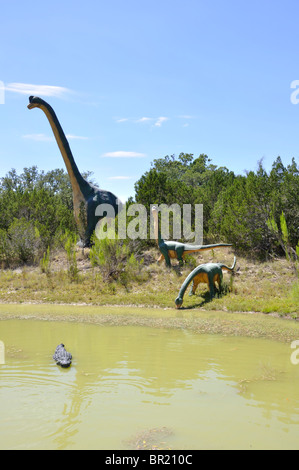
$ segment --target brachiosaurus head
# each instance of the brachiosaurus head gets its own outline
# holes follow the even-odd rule
[[[41,98],[33,96],[30,96],[29,98],[29,102],[28,109],[32,109],[37,107],[40,108],[41,106],[47,104]]]
[[[179,297],[178,296],[175,300],[176,308],[178,309],[182,306],[183,302],[183,299]]]
[[[158,223],[158,210],[156,206],[152,206],[152,212],[154,219],[154,226],[155,238],[158,245],[159,232]]]

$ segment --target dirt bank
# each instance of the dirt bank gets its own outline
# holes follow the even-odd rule
[[[0,320],[4,321],[9,319],[55,321],[68,322],[85,322],[98,325],[109,325],[122,326],[131,325],[160,328],[170,328],[187,329],[200,334],[215,334],[252,337],[262,337],[277,341],[290,342],[299,338],[299,324],[296,320],[276,317],[255,313],[231,313],[212,311],[201,311],[138,307],[130,306],[99,306],[77,305],[21,304],[0,304]]]

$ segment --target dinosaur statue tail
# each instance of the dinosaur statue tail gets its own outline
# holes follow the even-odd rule
[[[210,250],[216,248],[226,247],[230,247],[233,245],[231,244],[220,243],[218,244],[200,245],[191,245],[186,244],[185,247],[185,252],[192,251],[201,251]]]
[[[232,267],[229,267],[223,264],[221,266],[222,269],[230,271],[233,271],[235,267],[236,263],[236,257],[234,257],[234,261]]]

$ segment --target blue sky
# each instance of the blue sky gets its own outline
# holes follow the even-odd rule
[[[299,2],[295,0],[251,0],[197,0],[171,1],[101,0],[36,2],[16,0],[12,2],[2,2],[0,20],[0,79],[4,86],[4,104],[0,104],[0,178],[13,167],[20,173],[24,167],[36,165],[42,171],[65,167],[45,115],[39,109],[27,110],[29,94],[39,95],[53,106],[67,136],[79,169],[93,171],[95,179],[102,188],[110,190],[123,200],[134,195],[134,184],[149,167],[154,159],[183,152],[195,154],[206,153],[215,165],[224,166],[242,175],[245,170],[256,170],[258,161],[262,158],[267,171],[279,154],[286,166],[293,157],[299,162],[299,105],[291,103],[291,83],[299,79]]]

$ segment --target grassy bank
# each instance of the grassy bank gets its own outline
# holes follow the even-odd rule
[[[78,274],[75,282],[69,275],[65,254],[59,253],[53,254],[48,271],[43,273],[39,267],[24,267],[12,270],[0,270],[0,303],[61,304],[82,304],[92,306],[112,305],[174,308],[174,301],[185,278],[195,266],[187,263],[182,270],[177,266],[169,271],[164,264],[157,265],[155,260],[158,256],[157,249],[145,254],[147,261],[140,271],[124,283],[114,280],[110,282],[104,281],[99,269],[91,267],[87,252],[77,251]],[[238,257],[235,274],[232,278],[231,273],[224,273],[224,293],[210,302],[206,284],[200,284],[196,296],[189,297],[187,291],[184,298],[183,309],[188,312],[195,311],[250,312],[275,313],[282,316],[288,315],[295,319],[299,313],[299,288],[298,277],[292,265],[284,259],[265,263],[254,262]],[[203,252],[192,260],[195,265],[205,262],[223,262],[231,266],[234,254],[227,249]]]
[[[5,304],[0,304],[0,320],[14,319],[71,322],[81,322],[100,325],[127,326],[145,326],[155,328],[170,328],[190,330],[198,334],[218,334],[228,336],[242,336],[258,338],[264,338],[284,342],[290,342],[299,338],[299,324],[296,320],[283,319],[257,313],[248,314],[242,313],[206,312],[195,310],[184,310],[137,307],[87,306],[77,305],[23,304],[19,305]]]

